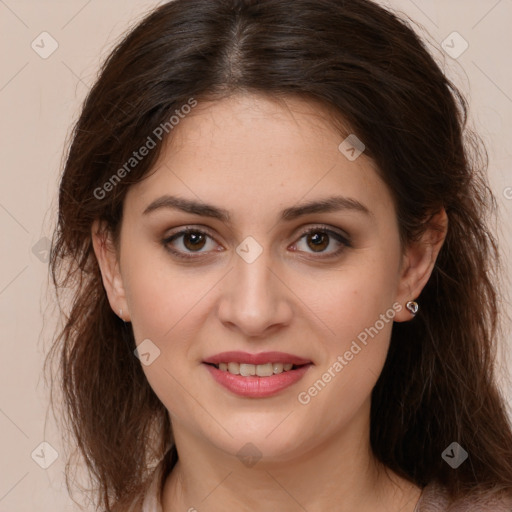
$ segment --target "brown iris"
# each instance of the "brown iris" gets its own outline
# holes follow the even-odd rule
[[[329,242],[329,236],[325,233],[320,232],[316,232],[312,234],[308,234],[307,239],[308,241],[308,246],[317,252],[321,252],[323,250],[328,246]],[[313,245],[309,244],[310,240]]]
[[[195,232],[190,232],[183,235],[183,243],[188,250],[197,250],[203,248],[206,241],[206,236],[203,234]]]

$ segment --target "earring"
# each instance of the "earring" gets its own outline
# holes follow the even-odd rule
[[[122,314],[122,309],[119,310],[119,315],[122,320],[124,321]]]
[[[406,307],[407,309],[412,315],[416,315],[417,311],[418,313],[419,306],[417,302],[413,301],[409,301],[406,303]]]

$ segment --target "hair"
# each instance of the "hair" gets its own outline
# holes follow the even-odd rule
[[[431,276],[418,299],[422,307],[412,322],[394,323],[387,360],[372,393],[370,440],[374,456],[392,471],[421,487],[438,480],[455,498],[469,491],[512,490],[512,429],[505,402],[495,381],[496,342],[500,336],[497,240],[488,226],[497,206],[486,179],[487,155],[479,138],[467,127],[467,101],[444,74],[408,21],[368,0],[174,0],[152,11],[119,42],[104,63],[71,135],[60,185],[57,226],[52,245],[50,267],[60,304],[65,288],[70,294],[66,307],[60,306],[63,321],[47,359],[56,361],[66,425],[95,485],[94,498],[104,510],[119,510],[145,490],[158,462],[166,460],[168,472],[177,459],[168,412],[151,388],[133,351],[136,347],[132,329],[113,312],[108,301],[92,245],[91,226],[99,218],[117,241],[127,189],[148,175],[171,133],[153,139],[156,146],[129,170],[129,175],[112,182],[113,176],[176,110],[193,100],[220,99],[242,91],[282,100],[295,95],[325,107],[366,145],[365,155],[374,161],[394,200],[402,246],[419,238],[442,207],[448,215],[448,231]],[[469,452],[469,459],[454,471],[441,457],[443,450],[455,441]],[[109,193],[97,193],[110,180]],[[65,477],[69,491],[69,461]]]

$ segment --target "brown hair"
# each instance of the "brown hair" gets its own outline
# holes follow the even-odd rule
[[[371,445],[376,458],[395,472],[420,486],[438,479],[454,496],[478,489],[512,489],[512,435],[510,421],[494,379],[495,350],[499,332],[497,283],[498,255],[495,239],[486,224],[496,205],[485,178],[486,154],[478,139],[466,127],[467,106],[464,98],[446,77],[406,21],[368,0],[174,0],[154,10],[127,35],[109,56],[87,98],[73,132],[60,186],[58,223],[51,254],[51,273],[57,290],[70,289],[72,294],[62,329],[57,335],[48,360],[58,357],[60,383],[68,428],[98,489],[95,495],[101,507],[111,510],[141,494],[156,464],[168,453],[174,454],[167,471],[176,459],[168,413],[150,387],[135,355],[133,331],[110,308],[92,246],[91,225],[95,219],[103,219],[115,237],[119,231],[125,193],[152,169],[165,137],[138,163],[103,195],[97,193],[159,126],[191,99],[220,98],[242,90],[279,98],[298,95],[328,107],[366,146],[365,154],[374,160],[395,201],[402,244],[419,237],[434,213],[445,207],[449,221],[448,233],[432,275],[419,298],[421,309],[414,321],[394,324],[387,362],[372,394]],[[469,460],[454,470],[440,456],[454,440],[469,452]]]

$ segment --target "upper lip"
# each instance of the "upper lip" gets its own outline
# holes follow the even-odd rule
[[[204,363],[214,364],[234,362],[245,364],[250,364],[257,365],[269,363],[291,363],[295,365],[302,365],[311,363],[311,361],[292,354],[280,352],[263,352],[254,354],[238,351],[230,351],[228,352],[224,352],[211,356],[204,360]]]

